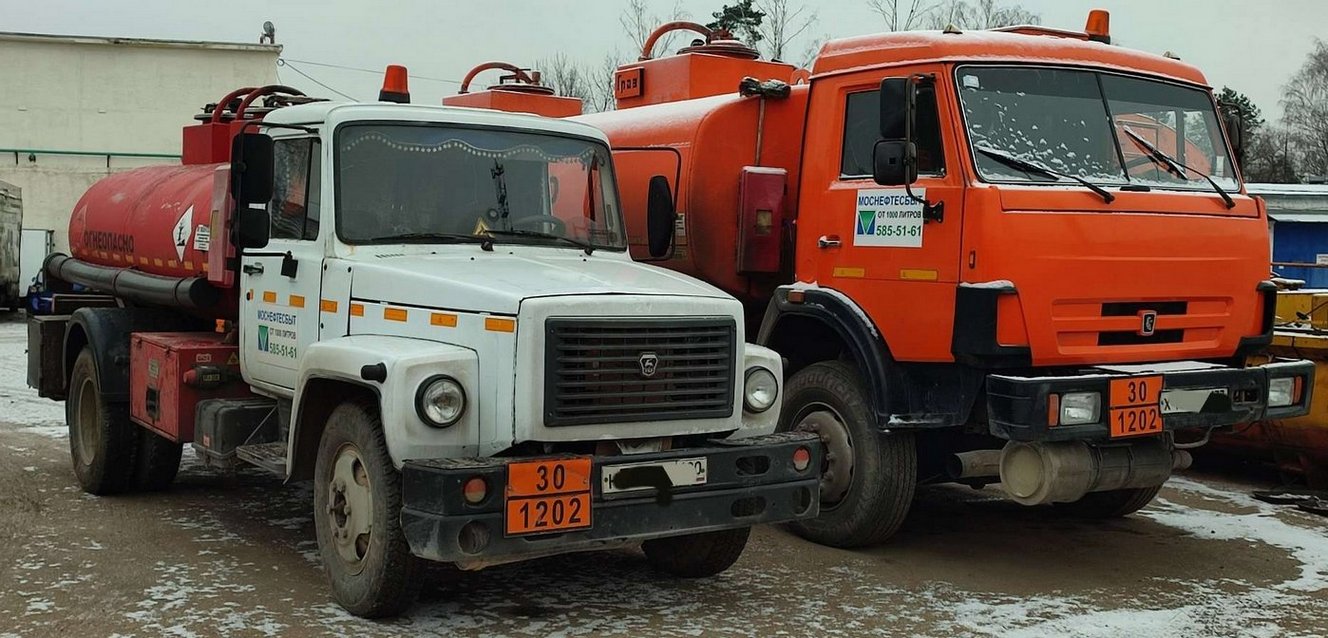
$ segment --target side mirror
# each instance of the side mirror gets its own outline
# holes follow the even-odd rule
[[[1230,138],[1231,144],[1236,155],[1236,162],[1243,164],[1245,140],[1246,135],[1245,122],[1238,108],[1234,105],[1227,104],[1220,107],[1226,130]]]
[[[916,120],[916,83],[912,77],[906,78],[889,78],[882,80],[880,90],[880,103],[881,113],[880,130],[881,138],[875,145],[873,155],[873,178],[879,185],[894,186],[908,186],[917,180],[916,146],[913,140]]]
[[[254,133],[242,133],[233,137],[231,160],[231,195],[237,206],[243,209],[251,204],[261,204],[266,205],[272,196],[274,177],[274,147],[272,138],[266,134]]]
[[[910,142],[895,140],[880,140],[875,144],[873,155],[873,178],[876,183],[886,186],[898,186],[909,185],[917,181],[916,154],[916,147]]]
[[[909,78],[887,78],[881,81],[879,94],[880,114],[880,137],[887,140],[904,139],[908,138],[912,130],[909,104],[915,104],[915,98],[910,101],[909,96],[912,83]]]
[[[237,210],[234,223],[234,244],[240,249],[260,249],[267,246],[270,238],[270,216],[265,208],[253,208],[246,205]]]
[[[672,194],[667,178],[661,175],[657,175],[650,178],[648,193],[647,218],[648,249],[651,258],[662,258],[669,252],[674,240],[676,220],[677,216]]]

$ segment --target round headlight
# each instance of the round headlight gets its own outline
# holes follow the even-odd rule
[[[746,372],[744,390],[744,405],[747,410],[754,413],[761,413],[771,408],[775,403],[778,397],[778,382],[774,374],[768,369],[761,367],[753,367]]]
[[[466,405],[466,396],[463,388],[455,379],[445,376],[436,376],[423,383],[417,393],[417,413],[426,424],[441,428],[448,427],[456,423],[464,413]]]

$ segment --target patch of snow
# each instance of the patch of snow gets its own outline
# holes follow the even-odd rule
[[[36,391],[27,387],[26,374],[26,360],[27,331],[25,322],[0,322],[0,360],[11,363],[0,367],[0,427],[9,426],[19,430],[57,438],[66,438],[67,432],[63,403],[38,397]]]
[[[994,281],[970,283],[968,282],[963,282],[958,285],[962,288],[979,289],[1012,290],[1016,289],[1014,283],[1008,280],[994,280]]]
[[[1234,514],[1180,506],[1163,499],[1158,499],[1153,506],[1139,513],[1161,524],[1187,531],[1199,538],[1218,540],[1245,540],[1263,543],[1282,549],[1301,564],[1299,578],[1278,584],[1274,589],[1316,592],[1328,589],[1328,538],[1319,530],[1293,525],[1279,518],[1271,508],[1259,507],[1257,512],[1252,514]]]

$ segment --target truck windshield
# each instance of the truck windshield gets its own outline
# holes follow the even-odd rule
[[[1176,84],[1108,73],[1054,68],[969,66],[957,70],[957,80],[970,143],[975,151],[991,150],[1104,185],[1213,190],[1204,174],[1225,190],[1239,189],[1211,98],[1205,91]],[[997,182],[1057,182],[1043,173],[1025,171],[988,153],[974,152],[976,166],[983,180]],[[1181,171],[1154,156],[1139,139],[1193,171]]]
[[[604,145],[586,139],[494,129],[376,123],[344,126],[338,132],[336,161],[337,233],[342,240],[350,244],[461,241],[476,239],[575,247],[579,246],[623,250],[625,245],[609,153]]]

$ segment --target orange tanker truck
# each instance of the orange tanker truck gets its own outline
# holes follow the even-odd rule
[[[614,149],[632,249],[639,257],[704,279],[744,300],[750,329],[784,357],[788,378],[780,427],[818,433],[826,446],[819,518],[793,524],[804,537],[835,546],[862,546],[887,539],[903,521],[919,482],[1000,483],[1015,501],[1093,517],[1122,516],[1143,507],[1214,429],[1306,413],[1314,366],[1294,359],[1244,363],[1271,342],[1275,289],[1269,278],[1268,220],[1261,200],[1247,196],[1236,164],[1241,134],[1220,110],[1201,71],[1176,59],[1111,46],[1106,12],[1094,11],[1084,32],[1025,26],[978,32],[904,32],[828,41],[809,70],[759,58],[754,50],[696,24],[672,23],[655,32],[694,29],[706,40],[656,59],[651,38],[640,59],[615,73],[617,111],[579,117],[607,132]]]

